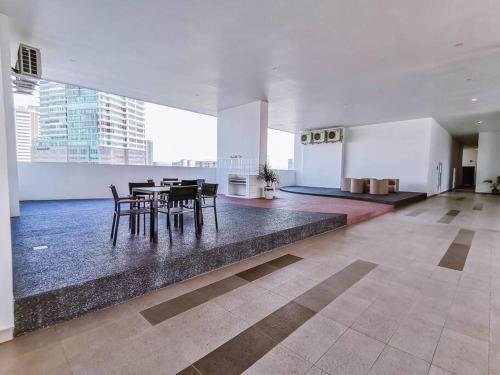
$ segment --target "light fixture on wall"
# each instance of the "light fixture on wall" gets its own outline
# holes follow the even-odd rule
[[[471,101],[473,102],[477,102],[478,100],[478,98],[472,98]]]
[[[482,124],[483,122],[484,121],[481,120],[477,121],[477,124]]]

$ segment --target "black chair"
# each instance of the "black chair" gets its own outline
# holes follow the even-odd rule
[[[134,220],[142,214],[145,214],[150,212],[148,208],[144,208],[140,207],[141,199],[128,196],[120,198],[114,185],[110,185],[114,201],[115,208],[114,209],[113,223],[112,225],[111,238],[113,241],[113,246],[117,245],[116,244],[119,224],[119,220],[121,216],[127,216],[131,217],[131,220]],[[121,207],[122,204],[130,204],[130,209],[124,210]]]
[[[213,207],[214,212],[215,224],[216,229],[218,232],[218,224],[216,204],[218,185],[219,184],[203,183],[201,187],[201,192],[200,196],[201,200],[200,205],[200,212],[201,224],[203,224],[203,209]],[[206,203],[206,199],[213,199],[212,203]]]
[[[149,180],[146,182],[129,182],[128,187],[129,185],[129,193],[131,197],[141,199],[141,201],[143,208],[146,208],[146,203],[151,201],[151,195],[138,192],[134,192],[134,188],[149,187],[154,187],[155,185],[153,180]],[[144,213],[143,218],[143,228],[144,234],[146,229],[146,217]],[[139,234],[140,224],[140,216],[138,222],[137,234]],[[133,221],[130,218],[129,222],[129,226],[132,228]]]
[[[194,180],[181,180],[181,186],[191,186],[195,185],[198,186],[198,180],[196,179]]]
[[[204,179],[197,179],[197,183],[198,187],[199,187],[201,188],[203,184],[204,184],[206,180]]]
[[[161,184],[163,186],[177,186],[181,184],[181,182],[176,178],[163,178]]]
[[[193,214],[195,229],[195,233],[197,237],[199,233],[198,222],[198,187],[194,184],[189,186],[172,186],[169,192],[167,201],[162,202],[162,206],[157,211],[167,215],[167,227],[169,234],[170,245],[172,243],[171,222],[170,217],[173,216],[179,219],[180,228],[182,234],[184,226],[184,214]],[[183,203],[186,201],[192,201],[196,203],[191,207],[187,206]]]
[[[148,184],[149,183],[152,183],[154,187],[154,180],[152,179],[147,179]]]

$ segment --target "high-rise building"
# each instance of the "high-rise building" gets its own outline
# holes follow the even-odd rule
[[[146,140],[145,143],[145,164],[148,165],[153,165],[153,141],[149,140]]]
[[[40,137],[33,143],[32,154],[32,160],[43,161],[60,161],[117,164],[131,164],[142,165],[146,164],[145,119],[144,102],[137,100],[71,85],[52,82],[40,82]]]
[[[31,161],[32,140],[38,137],[39,125],[39,108],[36,106],[28,106],[26,107],[16,107],[15,113],[16,133],[16,139],[17,161]]]

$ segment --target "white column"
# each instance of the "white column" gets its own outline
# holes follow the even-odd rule
[[[219,190],[222,194],[226,194],[227,176],[230,173],[247,174],[257,174],[259,165],[265,163],[267,159],[268,104],[267,102],[258,101],[219,111],[217,123],[217,180],[219,184]]]
[[[12,99],[6,101],[5,98],[9,96],[12,97],[10,85],[10,76],[2,74],[0,77],[0,203],[0,242],[0,342],[10,340],[12,336],[14,323],[13,304],[12,258],[10,223],[10,214],[9,199],[9,188],[8,147],[7,128],[9,116],[6,114],[13,109],[10,107],[6,108],[6,102],[12,104]],[[8,30],[7,17],[0,14],[0,69],[2,73],[10,68],[10,61],[6,67],[5,62],[9,60],[3,57],[8,53],[9,45],[5,41],[4,35]],[[7,76],[8,82],[3,82]]]
[[[476,192],[487,193],[491,193],[491,189],[490,184],[482,182],[485,180],[496,180],[499,175],[500,177],[500,131],[481,131],[479,134],[476,173]]]
[[[0,14],[0,48],[2,49],[1,60],[1,80],[4,94],[2,100],[2,104],[4,107],[4,114],[5,128],[7,140],[8,175],[9,187],[10,215],[12,217],[20,215],[18,192],[18,178],[16,148],[15,117],[13,98],[11,87],[11,69],[10,38],[9,19],[4,15]]]

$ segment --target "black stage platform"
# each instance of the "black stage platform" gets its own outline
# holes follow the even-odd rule
[[[342,191],[338,188],[309,187],[307,186],[289,186],[283,187],[280,190],[291,193],[311,195],[330,197],[349,199],[392,205],[394,208],[401,207],[420,201],[427,199],[427,194],[416,192],[405,192],[401,191],[397,193],[393,193],[386,195],[356,194]]]
[[[253,207],[224,203],[218,204],[219,232],[215,230],[213,211],[206,209],[202,237],[198,241],[194,235],[192,219],[185,218],[185,230],[182,236],[177,230],[173,231],[173,246],[169,245],[164,215],[160,217],[159,244],[151,244],[147,235],[133,236],[128,233],[126,220],[121,224],[117,246],[113,248],[110,238],[113,204],[112,200],[68,200],[64,201],[21,202],[21,217],[12,219],[15,313],[15,330],[17,334],[49,325],[95,310],[109,306],[158,288],[183,280],[307,237],[346,225],[347,218],[346,214],[328,214]]]

